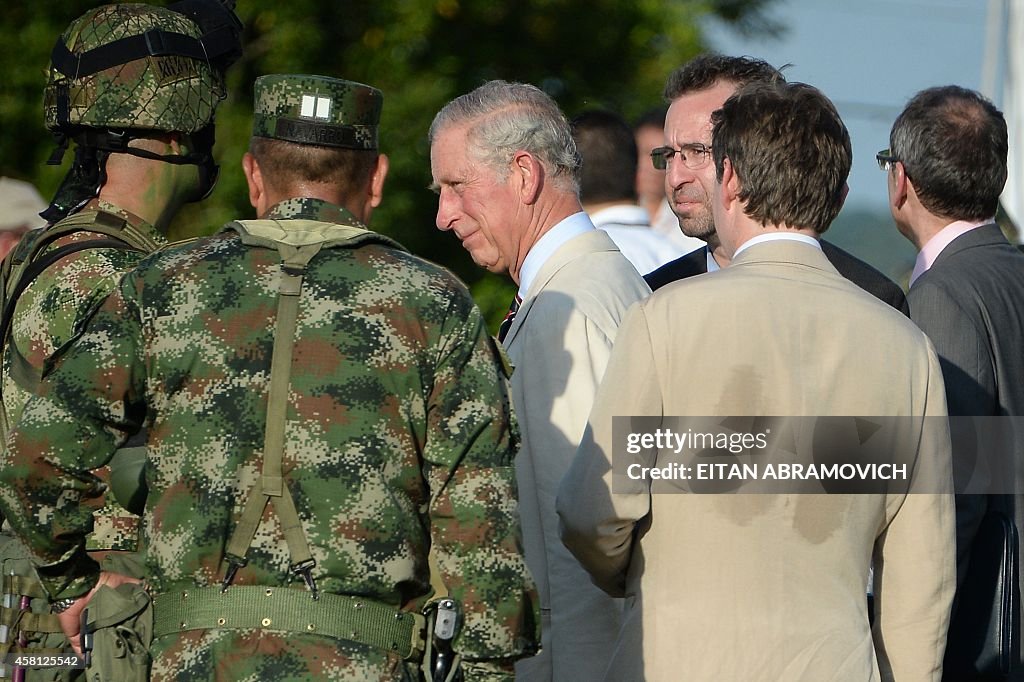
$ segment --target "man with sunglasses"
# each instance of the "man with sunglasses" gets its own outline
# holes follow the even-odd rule
[[[711,115],[740,87],[749,83],[785,80],[779,71],[763,60],[703,53],[677,69],[669,78],[663,94],[670,104],[665,123],[665,146],[652,150],[651,157],[654,166],[665,171],[665,192],[683,234],[703,240],[708,245],[666,264],[644,277],[653,291],[677,280],[726,267],[730,261],[719,241],[710,207],[711,189],[715,180],[710,147]],[[829,242],[821,241],[824,254],[842,275],[884,302],[908,314],[906,300],[900,288],[876,269]]]
[[[687,252],[663,235],[653,230],[646,209],[639,205],[634,174],[629,171],[637,167],[638,151],[632,129],[619,115],[609,110],[589,109],[578,114],[571,121],[572,133],[581,158],[580,179],[580,201],[595,226],[607,233],[639,273],[647,273]]]
[[[911,99],[892,127],[889,148],[878,154],[879,167],[886,172],[890,208],[898,230],[919,249],[908,295],[912,318],[929,336],[941,360],[950,416],[1024,416],[1024,256],[1010,244],[994,221],[999,198],[1007,178],[1008,133],[1003,114],[977,92],[954,86],[926,89]],[[1019,551],[1012,551],[1024,514],[1019,496],[1012,489],[989,490],[999,495],[959,486],[956,502],[958,591],[953,613],[945,666],[946,680],[1024,679],[1019,650],[1020,606],[1010,570],[1005,580],[997,578],[1001,566],[1020,562]],[[954,470],[958,484],[971,479],[974,458],[963,447],[954,448]]]

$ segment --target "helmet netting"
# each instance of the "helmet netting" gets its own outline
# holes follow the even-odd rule
[[[209,123],[218,102],[225,97],[221,76],[206,63],[191,58],[171,55],[158,57],[148,56],[84,77],[66,76],[51,68],[44,100],[46,123],[50,129],[58,128],[57,97],[66,91],[69,124],[99,127],[149,129],[169,131],[194,132]],[[190,19],[174,11],[142,4],[121,4],[101,7],[86,13],[68,29],[63,38],[69,49],[76,54],[157,28],[194,37],[200,37],[199,29]]]

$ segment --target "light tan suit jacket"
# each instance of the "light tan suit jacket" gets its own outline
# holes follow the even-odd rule
[[[578,235],[564,244],[545,262],[528,291],[504,342],[515,369],[511,379],[513,400],[522,433],[522,447],[515,461],[526,561],[537,582],[542,604],[542,653],[517,665],[517,679],[533,681],[592,680],[602,677],[619,630],[622,603],[598,589],[560,541],[555,506],[556,490],[578,447],[595,394],[606,365],[618,326],[630,305],[651,293],[647,285],[604,232],[596,230]]]
[[[611,493],[612,417],[634,415],[943,416],[946,409],[939,364],[925,336],[908,319],[842,278],[817,248],[789,240],[752,245],[725,270],[668,285],[634,308],[623,323],[580,448],[557,496],[564,540],[603,588],[627,595],[625,621],[607,679],[622,682],[645,680],[701,682],[744,680],[794,681],[938,680],[955,577],[952,496],[948,494],[804,495]],[[942,428],[917,439],[912,477],[930,477],[950,485],[949,433]],[[876,619],[874,637],[869,629],[865,592],[872,557],[875,565]]]

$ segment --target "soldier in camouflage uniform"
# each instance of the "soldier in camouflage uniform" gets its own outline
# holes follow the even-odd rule
[[[76,144],[73,166],[44,217],[57,223],[25,240],[3,266],[3,349],[0,410],[0,434],[17,421],[45,367],[80,329],[87,315],[111,290],[121,274],[164,243],[167,226],[183,204],[207,195],[217,175],[212,156],[214,110],[225,94],[222,72],[239,51],[237,18],[215,0],[202,0],[163,8],[137,4],[108,5],[91,10],[73,22],[57,42],[52,55],[44,101],[45,123],[58,140],[58,151],[50,161],[58,164],[69,142]],[[111,500],[96,500],[101,509],[88,547],[95,550],[134,550],[139,518]],[[1,540],[5,577],[19,552],[7,536]],[[46,597],[30,587],[5,585],[5,592]],[[5,623],[13,616],[4,611]]]
[[[252,202],[262,220],[231,222],[219,234],[153,255],[126,276],[62,357],[10,437],[0,480],[0,503],[37,557],[52,595],[83,596],[104,576],[82,547],[91,517],[88,501],[103,489],[89,472],[103,465],[132,432],[148,429],[148,488],[143,543],[154,614],[153,680],[417,680],[424,622],[414,617],[432,592],[428,552],[434,555],[439,580],[462,606],[464,624],[454,643],[468,680],[511,679],[514,660],[534,651],[539,636],[536,593],[521,553],[512,462],[518,443],[507,387],[507,367],[464,285],[447,271],[407,253],[400,245],[363,227],[380,198],[388,160],[376,150],[381,93],[366,85],[316,76],[275,75],[257,80],[253,141],[243,163]]]

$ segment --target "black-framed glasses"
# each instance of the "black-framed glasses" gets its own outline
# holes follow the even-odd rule
[[[892,154],[889,148],[882,150],[876,154],[876,159],[880,170],[888,172],[899,159]]]
[[[703,167],[710,161],[712,148],[699,143],[683,144],[677,149],[667,146],[657,147],[650,152],[652,163],[656,170],[666,170],[672,157],[678,154],[685,167],[695,171]]]

